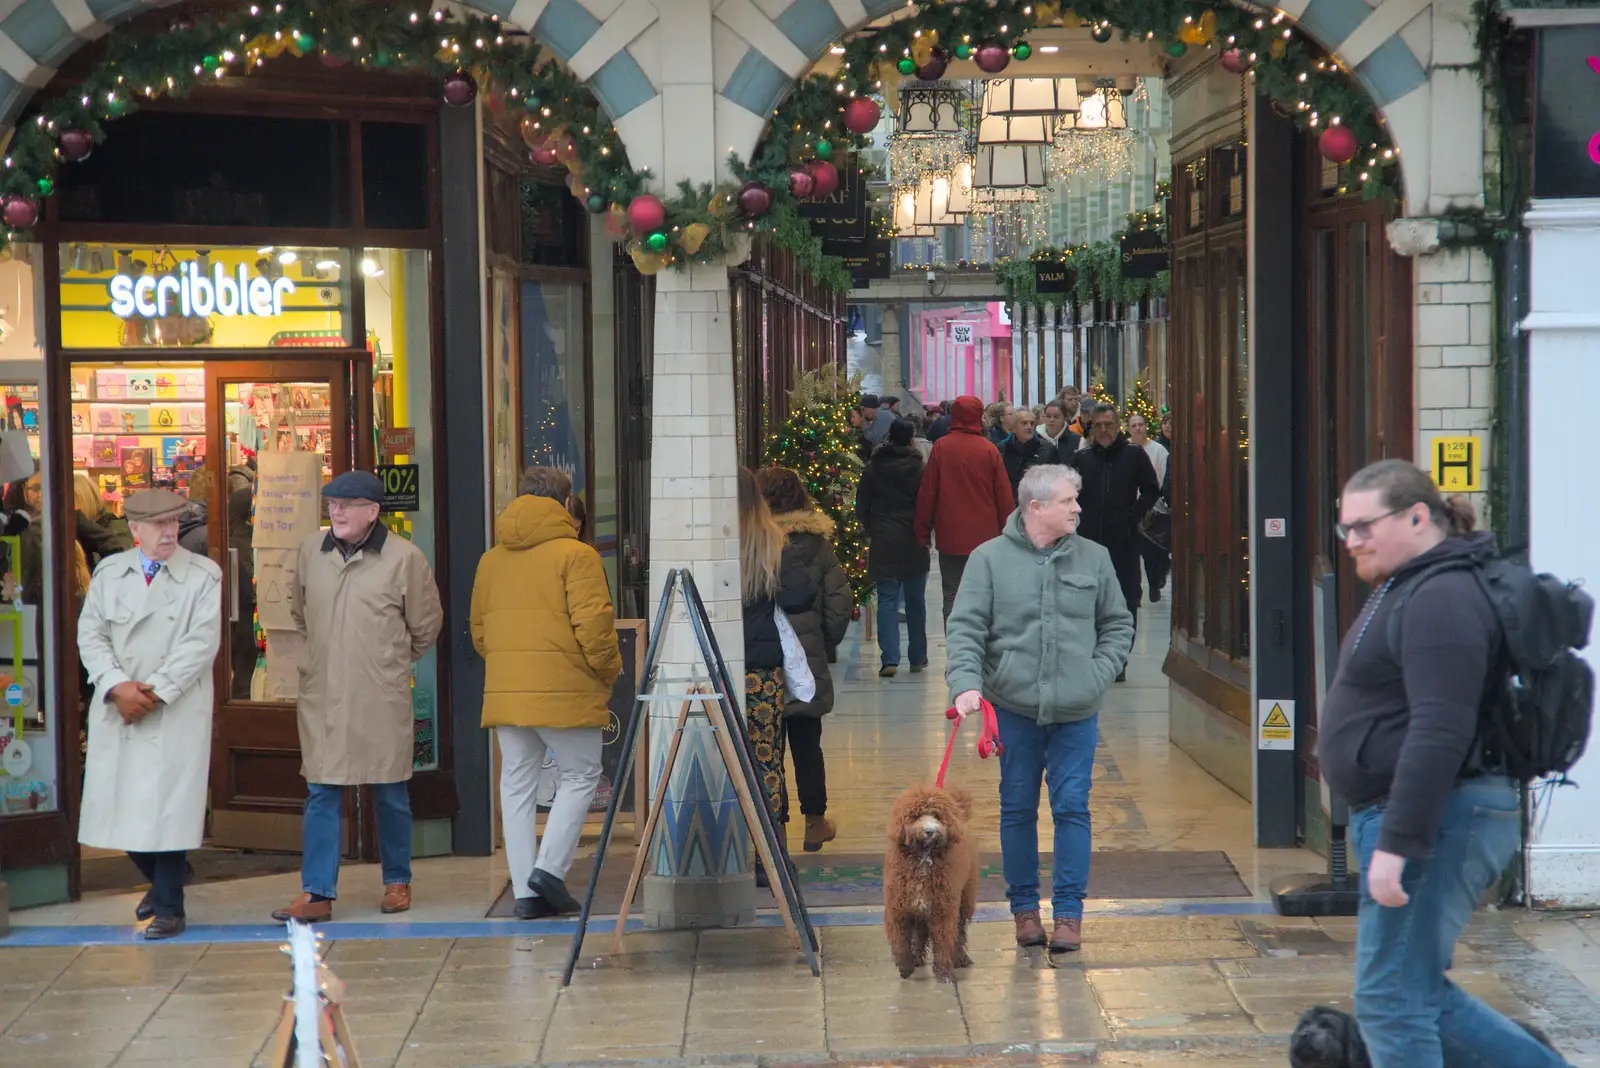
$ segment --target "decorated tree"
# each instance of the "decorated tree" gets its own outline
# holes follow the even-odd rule
[[[1137,414],[1145,418],[1151,435],[1158,432],[1160,427],[1160,411],[1150,398],[1145,378],[1136,379],[1133,390],[1125,402],[1122,412],[1124,423]]]
[[[835,552],[850,581],[855,603],[866,604],[872,588],[867,575],[867,544],[855,512],[855,492],[862,466],[856,450],[858,442],[850,424],[849,411],[859,403],[859,383],[830,367],[802,375],[790,394],[790,416],[768,443],[764,462],[796,471],[819,507],[835,521]]]
[[[1118,409],[1120,414],[1120,406],[1107,387],[1103,375],[1097,375],[1091,380],[1090,391],[1091,400],[1095,404],[1108,404]]]

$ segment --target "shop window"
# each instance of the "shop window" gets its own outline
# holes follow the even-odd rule
[[[583,494],[588,478],[589,388],[583,285],[572,282],[523,280],[521,284],[521,419],[522,460],[525,466],[556,466],[572,476],[575,493]]]
[[[60,171],[56,196],[62,221],[300,228],[340,228],[352,225],[349,203],[349,124],[339,121],[245,115],[169,114],[144,111],[120,120],[88,159]]]
[[[364,226],[377,229],[416,230],[427,229],[429,225],[430,157],[427,127],[413,123],[366,122],[361,125],[362,185]]]
[[[585,266],[583,242],[586,229],[586,215],[565,186],[523,179],[521,183],[521,262],[527,265],[577,267]]]
[[[345,347],[350,344],[345,312],[349,299],[349,253],[344,250],[301,246],[219,247],[207,248],[80,243],[61,246],[61,347],[68,349],[127,349],[170,350],[188,348],[245,349]]]
[[[517,400],[520,386],[518,348],[519,327],[517,302],[519,283],[517,275],[502,267],[491,268],[490,303],[490,373],[489,378],[490,434],[491,512],[497,516],[516,496],[522,467]]]

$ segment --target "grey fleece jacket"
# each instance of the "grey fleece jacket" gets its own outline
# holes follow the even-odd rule
[[[1041,551],[1027,539],[1019,510],[1008,519],[1001,535],[980,545],[969,558],[947,627],[947,681],[952,697],[976,689],[994,705],[1047,724],[1080,721],[1095,713],[1107,688],[1127,663],[1135,630],[1107,549],[1074,534]]]

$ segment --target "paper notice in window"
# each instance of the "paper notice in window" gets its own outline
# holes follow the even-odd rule
[[[319,497],[322,485],[322,460],[318,454],[310,452],[264,452],[257,455],[258,475],[253,536],[253,545],[259,549],[275,548],[282,549],[296,548],[320,527],[320,508]]]
[[[257,553],[255,573],[257,613],[261,627],[267,632],[297,630],[291,611],[290,595],[293,588],[298,560],[298,549],[259,549]]]
[[[304,641],[296,630],[280,631],[268,630],[266,634],[266,662],[265,701],[294,701],[298,698],[299,669],[304,653]]]

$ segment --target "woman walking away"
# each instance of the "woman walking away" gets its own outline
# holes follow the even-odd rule
[[[1162,526],[1170,527],[1169,506],[1164,506],[1162,501],[1169,501],[1167,477],[1170,456],[1167,448],[1158,441],[1150,438],[1148,423],[1144,416],[1135,414],[1128,419],[1126,426],[1130,441],[1145,450],[1155,471],[1157,484],[1163,486],[1163,498],[1155,505],[1142,523],[1139,549],[1150,588],[1152,602],[1159,602],[1170,568],[1170,550],[1162,545]]]
[[[570,477],[557,468],[531,467],[521,477],[520,494],[495,521],[497,544],[480,559],[472,594],[469,626],[475,647],[486,663],[482,725],[495,731],[502,757],[500,788],[507,863],[516,897],[515,915],[520,919],[536,919],[579,910],[579,904],[564,885],[591,802],[601,781],[602,731],[610,721],[609,698],[622,667],[607,579],[597,550],[581,542],[566,505],[572,491]],[[538,772],[548,750],[559,768],[559,782],[540,844],[536,830]]]
[[[923,455],[912,443],[913,423],[901,418],[891,427],[887,442],[874,455],[857,488],[856,510],[869,542],[868,570],[877,590],[880,661],[880,677],[894,677],[900,661],[900,606],[904,603],[911,672],[921,672],[928,663],[925,592],[930,564],[929,550],[918,542],[915,533],[915,513],[924,467]]]
[[[738,474],[746,700],[745,711],[754,762],[761,781],[764,798],[775,823],[783,819],[787,789],[784,774],[785,737],[782,715],[787,695],[784,639],[777,620],[777,611],[798,616],[813,609],[819,589],[811,579],[798,550],[787,544],[749,470],[742,467]],[[757,864],[757,883],[764,886],[767,875]],[[780,845],[786,847],[786,836],[779,835]]]
[[[835,523],[815,505],[795,471],[770,466],[757,473],[757,482],[776,522],[819,592],[818,602],[809,610],[790,617],[815,680],[815,697],[809,701],[790,701],[785,704],[783,722],[793,764],[801,811],[805,818],[804,850],[813,853],[836,837],[836,826],[826,818],[827,800],[825,767],[821,744],[821,718],[833,709],[834,693],[828,654],[842,641],[849,626],[853,604],[848,579],[834,552]],[[785,791],[782,820],[787,821],[788,803]]]

